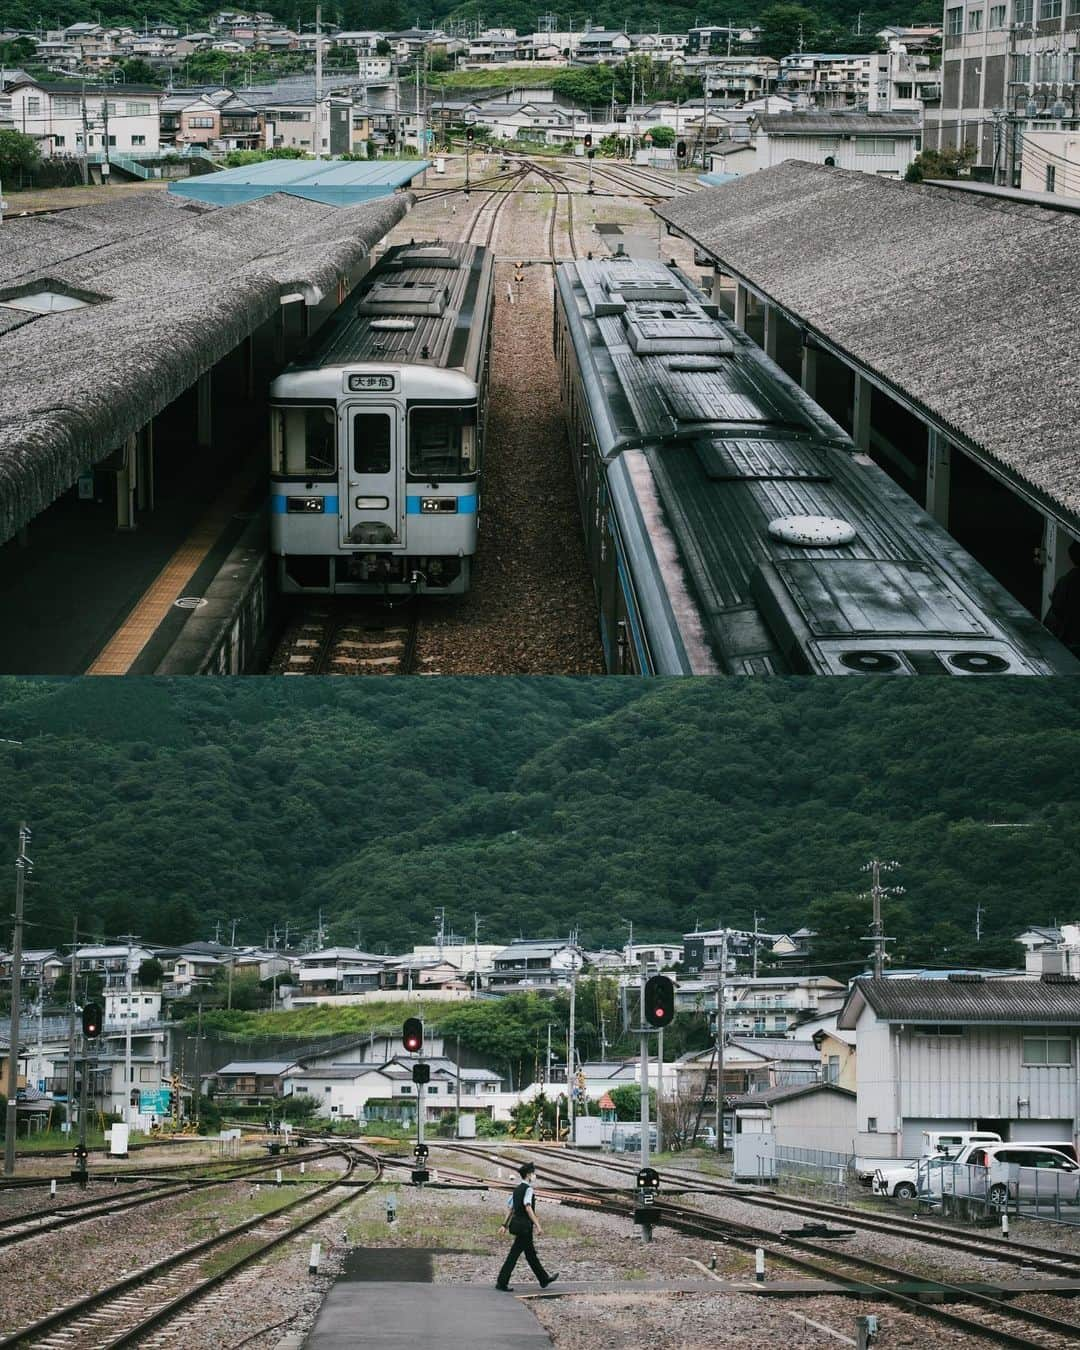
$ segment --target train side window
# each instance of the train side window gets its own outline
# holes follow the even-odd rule
[[[353,419],[353,449],[354,469],[357,474],[384,474],[391,471],[391,419],[388,413],[356,413]]]
[[[410,477],[423,480],[458,479],[473,475],[477,468],[476,410],[472,408],[432,408],[413,408],[410,413],[408,467]]]
[[[331,475],[336,471],[336,412],[334,406],[290,406],[274,408],[271,417],[272,472],[282,475],[312,477]]]

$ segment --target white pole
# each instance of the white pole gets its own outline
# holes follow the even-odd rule
[[[125,1020],[125,1074],[123,1119],[131,1126],[132,1122],[131,1109],[132,1045],[132,940],[129,934],[126,967],[127,1014]]]
[[[321,15],[321,5],[317,5],[316,10],[316,74],[314,132],[313,136],[314,144],[314,157],[317,162],[322,160],[322,139],[321,135],[322,121],[323,79],[322,54]]]

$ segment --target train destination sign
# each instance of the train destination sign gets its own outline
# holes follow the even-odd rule
[[[373,374],[349,374],[348,379],[348,387],[350,391],[381,391],[387,392],[395,390],[395,376],[391,374]]]

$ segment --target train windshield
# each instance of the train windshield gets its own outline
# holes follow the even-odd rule
[[[282,406],[271,409],[272,473],[310,478],[333,475],[336,469],[336,411],[333,405],[317,406]]]
[[[476,408],[421,407],[411,409],[409,416],[408,472],[411,478],[426,480],[462,479],[476,473]]]

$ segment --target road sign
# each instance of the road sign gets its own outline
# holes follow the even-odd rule
[[[141,1114],[150,1114],[163,1115],[168,1114],[170,1107],[170,1092],[168,1088],[160,1088],[152,1091],[140,1090],[139,1099],[139,1110]]]

